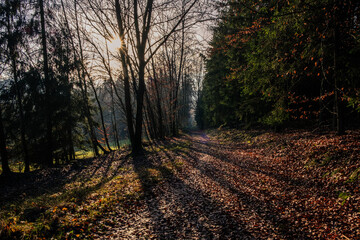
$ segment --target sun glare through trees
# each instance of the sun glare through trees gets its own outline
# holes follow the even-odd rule
[[[121,42],[119,37],[114,37],[114,38],[107,41],[108,47],[109,45],[109,50],[112,52],[118,52],[120,50],[121,46]]]
[[[359,0],[42,0],[0,0],[0,239],[328,239],[360,239],[360,8]]]

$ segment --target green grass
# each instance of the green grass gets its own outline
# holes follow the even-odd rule
[[[91,158],[95,156],[94,152],[91,150],[77,150],[75,153],[76,159],[84,159]],[[116,143],[114,142],[110,142],[110,146],[112,150],[117,151],[115,150],[119,150],[125,146],[129,145],[130,143],[131,142],[127,139],[119,141],[120,148],[118,148]],[[104,145],[103,147],[106,149],[108,148]],[[102,154],[101,150],[100,153],[101,154]]]
[[[106,179],[100,178],[92,178],[84,182],[83,179],[79,179],[66,185],[57,192],[44,194],[34,198],[29,197],[24,200],[20,200],[9,203],[3,206],[0,212],[0,226],[2,231],[0,238],[8,239],[19,238],[30,239],[55,237],[56,239],[65,237],[70,238],[81,238],[86,235],[91,234],[92,228],[89,229],[89,224],[115,206],[118,206],[125,202],[134,201],[141,196],[141,185],[136,173],[129,168],[123,168],[118,176]]]
[[[9,159],[9,166],[11,171],[15,173],[19,173],[24,172],[25,166],[24,162],[22,161]],[[90,150],[82,150],[76,149],[75,154],[76,159],[85,159],[94,157],[95,155],[93,151],[89,149]],[[124,140],[119,141],[120,149],[118,148],[116,143],[111,141],[110,146],[113,150],[119,150],[125,146],[130,145],[130,140],[126,139]],[[35,164],[30,164],[30,171],[34,171],[35,170],[40,169],[40,166]],[[2,166],[0,163],[0,176],[2,172]],[[107,149],[105,145],[105,149]],[[101,150],[100,153],[101,155]]]
[[[99,229],[97,219],[102,218],[106,214],[111,213],[120,209],[126,214],[136,211],[140,201],[145,197],[150,188],[166,180],[176,171],[181,168],[183,164],[180,159],[170,160],[168,159],[160,165],[153,165],[150,167],[143,167],[135,171],[131,165],[118,169],[116,176],[108,178],[97,176],[90,178],[82,176],[63,186],[59,189],[49,189],[49,191],[36,197],[25,197],[15,199],[2,205],[0,212],[0,239],[80,239],[91,239],[93,232]]]
[[[75,158],[78,159],[85,159],[94,157],[95,155],[93,151],[85,150],[78,150],[80,151],[76,151],[75,154]]]
[[[15,173],[19,173],[24,172],[25,166],[24,162],[23,161],[13,160],[10,159],[9,162],[9,167],[11,171]],[[39,169],[40,167],[39,165],[31,164],[30,165],[30,171],[33,171]],[[2,173],[2,167],[0,163],[0,176]]]

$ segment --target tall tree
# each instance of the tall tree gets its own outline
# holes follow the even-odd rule
[[[9,161],[8,153],[6,147],[6,137],[4,129],[2,114],[2,109],[0,104],[0,153],[2,164],[2,173],[3,175],[7,175],[11,173],[9,166]]]
[[[39,2],[40,13],[41,27],[41,38],[42,46],[43,68],[44,78],[45,94],[46,104],[47,102],[46,111],[46,143],[47,141],[46,156],[47,163],[48,167],[53,165],[53,134],[52,129],[53,125],[52,121],[53,121],[52,117],[53,109],[51,96],[53,89],[52,82],[49,74],[48,55],[46,29],[45,15],[44,6],[44,0],[38,0]]]
[[[130,139],[133,153],[136,154],[142,152],[142,136],[144,96],[146,91],[145,78],[145,68],[153,56],[158,50],[168,39],[179,26],[187,14],[195,4],[197,0],[190,3],[180,16],[178,21],[173,26],[169,32],[164,35],[156,46],[148,46],[149,33],[153,23],[152,17],[154,2],[153,0],[148,0],[143,4],[142,4],[136,0],[131,1],[127,7],[125,1],[120,4],[120,0],[115,0],[115,4],[118,27],[118,31],[121,42],[120,54],[124,81],[125,103],[127,122]],[[130,42],[134,42],[134,47],[136,59],[137,79],[134,79],[135,76],[131,76],[130,73],[134,68],[130,59],[127,43],[129,38],[131,38]],[[133,87],[136,93],[135,97],[136,101],[135,122],[133,120],[133,109],[131,103],[130,78],[132,77],[133,83]],[[153,47],[154,47],[152,54],[146,56],[147,49]],[[125,28],[131,28],[133,26],[133,31],[127,30]],[[133,32],[134,36],[126,33]],[[139,16],[139,9],[143,11]],[[132,22],[127,22],[130,18]]]
[[[20,10],[22,6],[21,5],[21,1],[14,1],[6,0],[3,9],[6,15],[6,20],[7,36],[6,35],[8,53],[8,57],[10,61],[12,76],[14,81],[14,85],[17,103],[19,115],[20,125],[20,136],[23,154],[25,167],[25,172],[29,172],[30,168],[29,167],[30,163],[29,160],[28,145],[26,139],[26,134],[24,113],[22,96],[19,84],[18,63],[18,58],[19,54],[18,47],[23,37],[21,29],[24,27],[25,21]]]
[[[262,124],[275,127],[280,126],[292,120],[307,121],[314,120],[320,115],[322,121],[331,119],[330,115],[334,116],[336,128],[339,133],[343,131],[342,121],[346,104],[343,96],[357,86],[354,76],[358,70],[354,67],[350,67],[358,56],[358,33],[359,23],[358,19],[359,13],[358,3],[354,1],[298,1],[294,0],[285,2],[271,1],[227,1],[228,5],[223,11],[223,18],[215,29],[211,52],[207,65],[208,70],[204,85],[203,100],[204,117],[208,125],[217,126],[224,124],[235,125]],[[214,97],[216,92],[222,96],[220,102]],[[220,57],[221,64],[215,64]],[[348,107],[346,115],[351,113]],[[228,111],[222,112],[226,107]],[[225,112],[235,113],[230,115]]]

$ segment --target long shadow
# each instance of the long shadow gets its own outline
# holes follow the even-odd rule
[[[196,157],[187,154],[188,159],[191,158],[192,160],[188,162],[192,167],[198,169],[200,172],[202,174],[213,181],[219,184],[220,186],[236,196],[240,201],[240,202],[248,208],[253,210],[266,221],[271,223],[271,225],[275,227],[280,226],[278,234],[282,234],[280,235],[287,238],[293,236],[300,237],[289,231],[292,223],[288,222],[284,219],[277,213],[276,206],[273,206],[273,204],[262,201],[252,196],[247,192],[241,191],[234,186],[224,175],[231,176],[225,173],[219,173],[218,169],[207,163],[201,161],[201,164],[197,164],[200,160]],[[240,174],[244,175],[251,175],[247,172]],[[238,213],[241,214],[241,212]]]
[[[146,192],[146,199],[147,207],[150,213],[153,229],[158,239],[187,239],[195,237],[199,239],[254,239],[248,232],[243,229],[243,224],[235,219],[222,208],[219,202],[209,197],[200,190],[195,189],[176,176],[175,174],[158,163],[162,156],[153,157],[155,156],[146,155],[145,156],[134,158],[133,163],[134,169],[138,174],[145,192]],[[151,183],[152,179],[146,172],[146,168],[156,168],[166,177],[167,181],[165,190],[161,192]],[[174,162],[173,156],[165,152],[166,156],[170,162]],[[169,205],[168,212],[164,208],[164,204]]]
[[[228,180],[231,176],[226,173],[220,171],[215,166],[200,160],[198,156],[202,154],[207,154],[220,160],[220,161],[227,162],[234,165],[234,161],[232,161],[222,154],[209,154],[210,150],[215,151],[206,143],[200,143],[202,147],[200,151],[200,146],[191,147],[191,152],[197,153],[194,156],[186,151],[178,150],[178,153],[183,155],[188,161],[191,167],[198,169],[200,173],[207,177],[232,193],[237,196],[239,200],[247,206],[251,208],[266,221],[271,222],[274,227],[279,227],[279,232],[277,233],[286,238],[293,237],[298,237],[305,238],[304,234],[296,230],[289,230],[293,228],[293,223],[282,218],[277,212],[276,207],[272,203],[268,203],[251,196],[250,194],[239,190]],[[254,167],[237,164],[240,171],[242,171],[237,173],[238,174],[250,176],[250,171],[255,171],[269,175],[267,171],[259,170],[259,166]],[[288,204],[284,201],[279,203],[285,206]],[[270,174],[274,177],[279,177],[274,174]],[[281,182],[285,180],[280,178]],[[300,183],[296,183],[296,185]]]
[[[270,165],[265,166],[259,161],[255,161],[254,157],[242,157],[241,160],[235,160],[228,156],[230,152],[241,149],[241,150],[254,149],[254,147],[249,146],[245,144],[237,145],[234,147],[224,148],[224,146],[221,146],[222,150],[226,149],[227,153],[222,153],[222,151],[215,151],[220,147],[215,143],[210,143],[208,142],[204,144],[200,141],[193,141],[194,145],[190,148],[191,150],[199,153],[206,154],[221,160],[221,161],[229,163],[237,166],[246,170],[250,170],[267,176],[275,179],[280,182],[282,182],[286,185],[288,185],[293,188],[304,187],[304,186],[313,188],[314,187],[319,188],[323,187],[323,183],[318,181],[303,177],[301,178],[294,178],[285,174],[279,173],[279,169]],[[329,195],[324,192],[317,192],[317,194],[326,197]]]
[[[222,161],[235,165],[241,168],[245,167],[247,171],[248,170],[254,171],[268,176],[293,187],[305,186],[312,187],[322,187],[323,183],[316,181],[310,179],[300,178],[295,179],[291,177],[284,174],[279,173],[278,169],[269,165],[264,166],[258,162],[253,159],[248,159],[242,158],[241,161],[231,159],[228,154],[227,154],[214,150],[219,148],[218,144],[208,142],[204,143],[195,140],[193,146],[188,148],[192,150],[190,151],[195,151],[199,153],[206,154],[219,159]],[[229,152],[239,150],[239,146],[243,150],[251,149],[255,148],[244,144],[239,145],[227,147],[221,146],[222,150],[226,149]],[[319,195],[324,196],[329,196],[324,193],[318,193]]]
[[[59,166],[47,169],[39,170],[28,173],[15,175],[5,181],[0,182],[0,203],[4,209],[14,203],[21,204],[29,198],[36,198],[46,194],[50,195],[63,191],[64,186],[74,181],[81,181],[81,185],[69,192],[64,192],[64,194],[73,194],[82,197],[78,200],[81,202],[88,195],[100,188],[112,179],[119,173],[121,168],[130,157],[124,156],[118,158],[116,151],[108,155],[101,156],[97,158],[78,160],[74,163],[63,166]],[[85,185],[85,183],[95,176],[100,177],[99,182],[95,185],[90,187]]]

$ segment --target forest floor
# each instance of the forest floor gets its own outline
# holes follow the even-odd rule
[[[96,158],[76,162],[65,166],[13,176],[12,180],[0,179],[0,238],[11,238],[99,239],[360,239],[360,198],[359,187],[360,165],[360,130],[348,131],[346,135],[338,136],[331,132],[322,134],[303,130],[286,131],[282,133],[260,131],[214,130],[206,133],[199,131],[147,146],[145,156],[132,158],[127,149]]]

